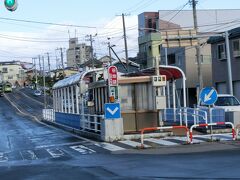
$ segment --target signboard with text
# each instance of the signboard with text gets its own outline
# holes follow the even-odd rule
[[[109,86],[118,86],[118,71],[116,66],[110,66],[108,69],[108,74]]]
[[[115,102],[116,99],[117,101],[118,97],[118,71],[116,66],[110,66],[108,69],[108,80],[109,94],[110,102]]]

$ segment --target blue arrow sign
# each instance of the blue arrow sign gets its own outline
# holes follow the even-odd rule
[[[217,91],[212,87],[205,87],[207,88],[203,88],[200,93],[200,101],[207,105],[212,105],[216,102],[218,97],[217,95]]]
[[[105,119],[116,119],[121,118],[120,103],[107,103],[104,105],[105,111]]]

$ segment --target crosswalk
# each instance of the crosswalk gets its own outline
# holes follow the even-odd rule
[[[119,152],[131,149],[136,149],[141,146],[140,140],[123,140],[116,142],[111,143],[103,142],[90,142],[92,143],[86,141],[73,144],[70,143],[66,144],[61,144],[53,146],[52,145],[48,146],[39,146],[34,149],[9,152],[3,153],[5,152],[0,152],[0,163],[5,163],[9,161],[22,160],[31,160],[31,161],[35,160],[51,158],[55,159],[58,158],[69,157],[81,155],[93,155],[99,153],[104,153]],[[170,146],[172,147],[176,146],[176,147],[181,145],[186,144],[187,139],[184,137],[172,136],[174,137],[156,138],[148,138],[144,139],[144,148],[154,148],[158,147],[158,148]],[[197,135],[193,136],[193,144],[205,143],[211,140],[218,141],[232,141],[232,134],[214,134],[213,136],[209,135]]]

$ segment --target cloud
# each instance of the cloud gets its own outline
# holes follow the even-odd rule
[[[110,21],[107,19],[100,19],[97,24],[106,24],[100,27],[94,28],[86,28],[64,27],[54,25],[48,26],[40,26],[39,29],[35,30],[31,32],[22,31],[8,32],[0,32],[0,61],[5,61],[18,60],[28,62],[32,62],[32,58],[39,55],[47,57],[46,56],[45,52],[49,52],[52,66],[55,66],[56,62],[56,55],[59,56],[59,52],[56,52],[56,48],[62,47],[66,50],[68,47],[68,41],[69,37],[73,37],[77,36],[79,39],[79,43],[85,43],[89,45],[90,41],[86,41],[86,35],[92,34],[94,37],[94,43],[93,41],[94,51],[98,58],[108,54],[108,50],[107,46],[108,38],[112,38],[110,40],[111,44],[115,45],[114,49],[120,58],[125,58],[124,46],[123,31],[122,16],[117,16]],[[138,50],[137,32],[137,16],[125,16],[127,40],[129,58],[135,56]],[[64,24],[75,24],[77,23],[71,22],[61,22]],[[64,52],[64,57],[66,54]],[[64,58],[66,62],[66,57]],[[97,34],[97,36],[93,35]]]

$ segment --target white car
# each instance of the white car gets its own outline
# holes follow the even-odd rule
[[[35,90],[34,93],[35,96],[41,96],[41,94],[42,94],[40,90]]]
[[[235,96],[227,94],[219,94],[218,97],[217,101],[214,103],[214,107],[217,107],[225,109],[225,112],[227,112],[240,111],[240,103],[239,101]]]
[[[221,108],[225,110],[225,112],[227,112],[240,111],[240,103],[239,101],[235,96],[227,94],[218,94],[218,98],[216,102],[214,103],[212,107]],[[197,107],[204,108],[209,107],[201,102],[199,106]]]

